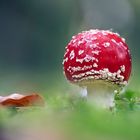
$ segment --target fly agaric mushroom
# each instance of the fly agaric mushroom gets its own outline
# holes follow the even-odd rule
[[[71,41],[69,43],[66,47],[66,51],[64,55],[63,66],[64,73],[67,79],[72,83],[79,85],[79,86],[84,88],[83,92],[84,91],[88,91],[86,92],[93,97],[92,100],[96,105],[106,107],[110,107],[114,105],[114,95],[117,91],[122,89],[125,85],[127,85],[131,72],[131,58],[129,49],[126,43],[124,38],[121,38],[119,34],[112,32],[108,30],[100,30],[96,29],[96,30],[83,31],[83,32],[76,35],[72,37]]]

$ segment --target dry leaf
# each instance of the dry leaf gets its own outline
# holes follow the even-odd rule
[[[15,93],[13,94],[12,94],[8,96],[0,96],[0,104],[1,106],[12,107],[24,107],[37,105],[38,106],[43,106],[45,102],[44,102],[43,98],[39,95],[38,94],[24,95]]]

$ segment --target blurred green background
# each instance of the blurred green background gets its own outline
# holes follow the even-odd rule
[[[140,95],[140,46],[140,0],[0,0],[0,94],[3,95],[10,94],[15,92],[24,93],[30,93],[35,92],[43,94],[46,98],[46,104],[45,108],[37,108],[24,111],[17,113],[16,110],[0,108],[0,140],[51,140],[94,140],[140,140],[140,131],[140,103],[134,104],[137,98],[133,97],[133,92],[136,96]],[[84,30],[88,30],[92,28],[109,29],[118,33],[126,39],[132,55],[133,67],[132,74],[128,88],[127,95],[123,101],[118,101],[116,111],[98,110],[84,101],[72,95],[79,92],[78,87],[72,85],[67,82],[63,74],[63,68],[62,63],[65,47],[73,35]]]
[[[84,30],[88,30],[92,28],[106,29],[110,29],[121,34],[125,38],[128,44],[131,51],[133,62],[133,69],[132,76],[130,82],[129,88],[136,90],[140,90],[139,85],[140,77],[139,73],[140,47],[139,48],[140,41],[139,37],[140,29],[140,1],[138,0],[67,0],[0,0],[0,78],[1,76],[0,85],[0,94],[8,94],[12,92],[42,92],[50,91],[54,86],[61,90],[60,87],[64,88],[65,79],[63,75],[62,67],[62,63],[64,51],[65,47],[70,40],[73,35]],[[65,86],[68,86],[67,82]]]

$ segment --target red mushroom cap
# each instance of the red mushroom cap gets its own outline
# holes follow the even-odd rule
[[[66,51],[64,55],[63,65],[64,73],[67,79],[73,83],[78,83],[79,85],[85,83],[91,82],[97,80],[103,80],[119,85],[123,85],[127,84],[131,71],[131,59],[130,52],[126,43],[124,39],[119,36],[119,34],[106,30],[96,30],[98,29],[94,30],[85,31],[76,35],[72,37],[72,39],[66,47]]]

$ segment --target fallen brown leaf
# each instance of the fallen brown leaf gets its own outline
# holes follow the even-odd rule
[[[16,93],[12,94],[8,96],[0,96],[0,104],[1,106],[12,107],[20,107],[35,106],[43,106],[45,103],[43,97],[42,97],[38,94],[24,95]]]

